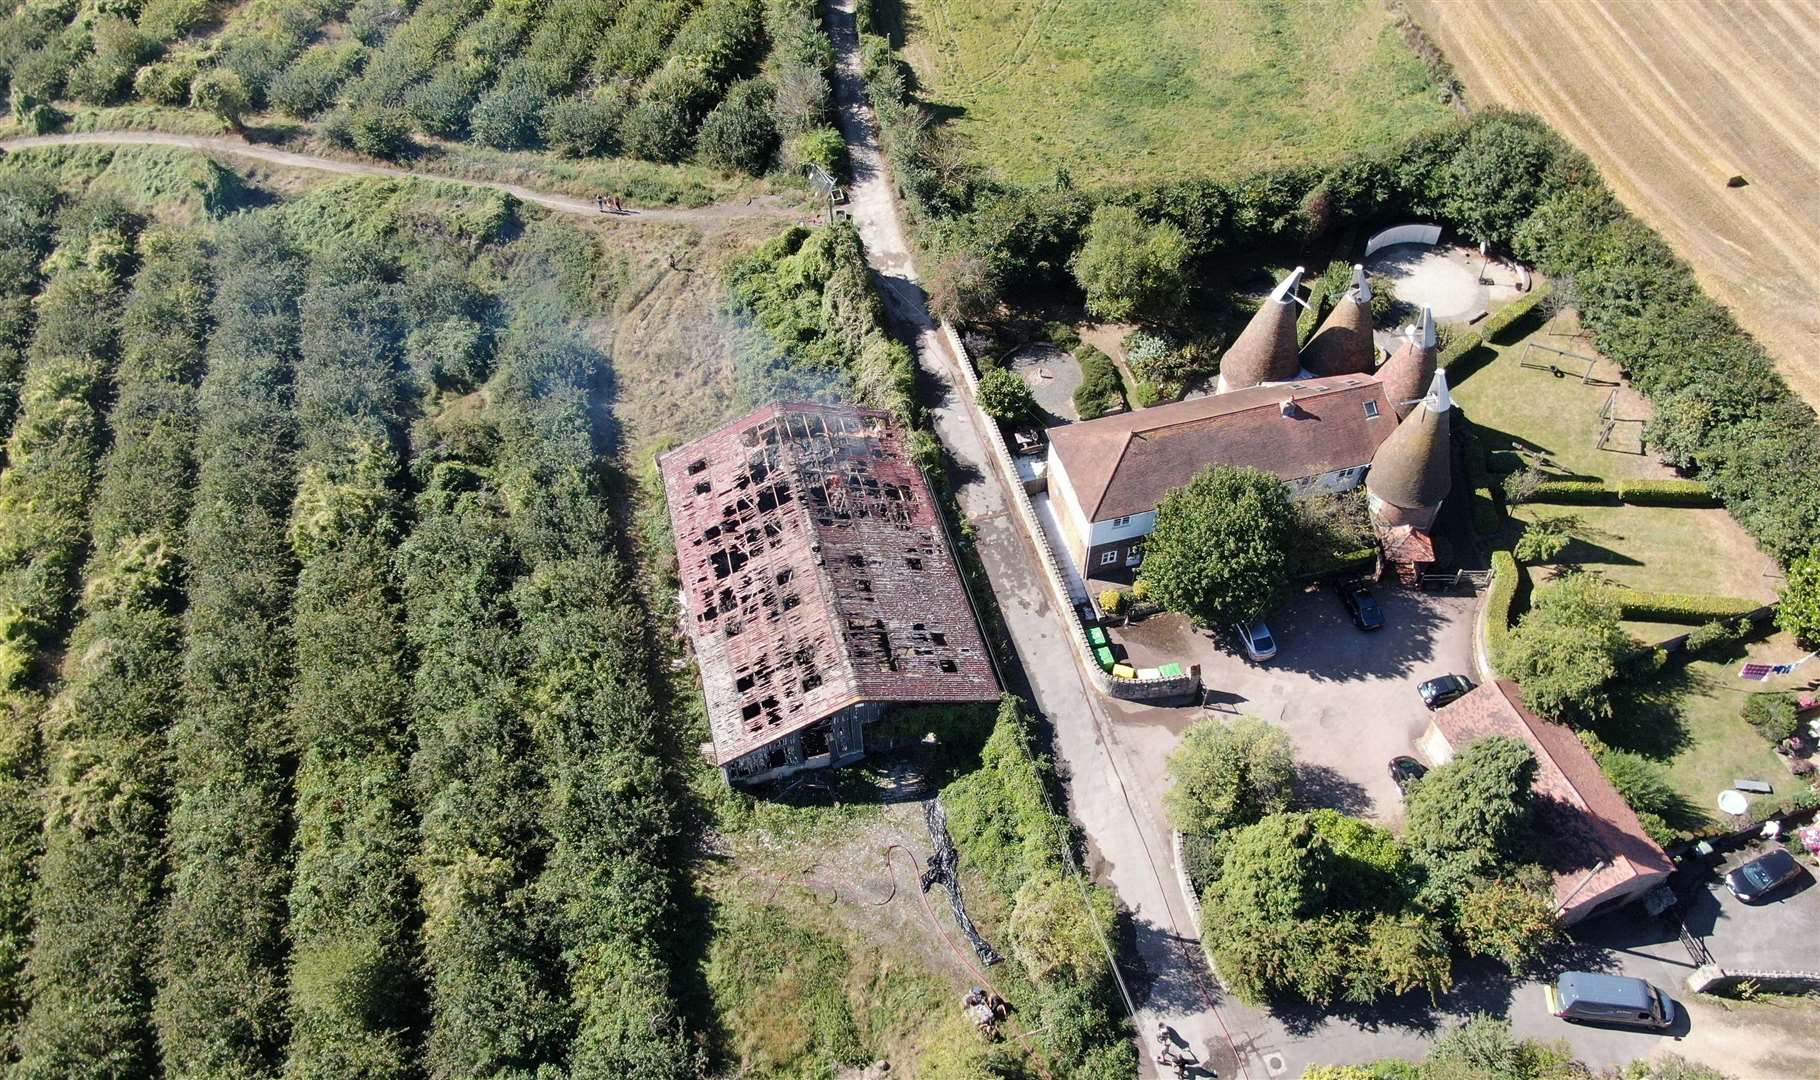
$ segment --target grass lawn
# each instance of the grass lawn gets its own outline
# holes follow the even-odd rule
[[[1319,162],[1398,141],[1456,118],[1418,58],[1405,46],[1383,5],[1376,0],[903,0],[906,53],[927,99],[971,141],[974,156],[1003,178],[1019,181],[1043,180],[1064,166],[1079,180],[1139,181],[1184,176],[1239,177],[1269,166]]]
[[[1775,788],[1774,795],[1751,798],[1781,799],[1800,782],[1789,773],[1766,741],[1741,718],[1745,698],[1754,691],[1792,689],[1796,683],[1786,678],[1767,685],[1740,680],[1736,674],[1742,661],[1776,662],[1796,659],[1802,654],[1787,634],[1776,634],[1762,640],[1709,652],[1706,658],[1666,670],[1652,684],[1638,688],[1620,698],[1615,721],[1600,726],[1599,734],[1612,747],[1631,749],[1662,762],[1676,791],[1686,799],[1690,813],[1708,821],[1722,816],[1716,809],[1716,796],[1738,778],[1765,780]]]
[[[1609,480],[1673,476],[1652,454],[1595,449],[1600,410],[1613,389],[1524,367],[1525,345],[1547,346],[1594,358],[1593,378],[1617,382],[1617,366],[1595,355],[1588,340],[1571,334],[1577,326],[1570,312],[1508,344],[1490,346],[1450,369],[1454,396],[1479,431],[1490,453],[1515,452],[1552,475],[1597,477]],[[1771,600],[1779,583],[1772,560],[1763,555],[1746,532],[1724,510],[1637,506],[1587,506],[1533,503],[1513,508],[1516,521],[1566,514],[1578,518],[1582,526],[1561,560],[1600,573],[1612,582],[1644,590],[1717,594]],[[1642,421],[1652,416],[1648,402],[1628,386],[1620,386],[1613,414],[1621,419],[1610,444],[1625,451],[1639,450]],[[1532,349],[1528,361],[1580,370],[1583,364]],[[1639,626],[1635,630],[1643,641],[1664,638],[1651,627]],[[1546,568],[1537,568],[1539,582],[1550,576]]]

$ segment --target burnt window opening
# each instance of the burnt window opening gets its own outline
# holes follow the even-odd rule
[[[779,586],[788,584],[792,579],[794,575],[794,570],[790,567],[785,567],[777,573],[775,580]]]
[[[742,719],[750,721],[758,717],[761,711],[761,707],[759,703],[755,702],[750,702],[742,707]]]
[[[799,597],[795,594],[789,594],[784,597],[781,606],[783,611],[789,611],[797,607],[801,602]]]
[[[958,671],[958,667],[954,660],[948,659],[942,659],[939,663],[939,667],[942,672],[949,673],[953,673]]]
[[[940,632],[932,632],[929,636],[930,641],[933,645],[940,646],[944,646],[947,644],[945,634]]]
[[[856,588],[859,592],[869,594],[872,592],[872,586],[870,581],[861,579],[854,582]]]
[[[694,475],[706,470],[708,462],[704,459],[700,459],[688,465],[686,470],[689,475]]]
[[[695,494],[708,494],[712,489],[711,481],[705,480],[696,482],[694,488]]]
[[[801,744],[803,754],[805,758],[813,758],[831,753],[831,749],[828,728],[824,725],[818,725],[807,729],[803,732]]]
[[[848,554],[847,559],[848,565],[857,568],[864,567],[866,564],[865,556],[860,554]]]
[[[736,691],[742,693],[749,691],[755,686],[755,676],[748,674],[742,676],[736,680]]]
[[[905,562],[908,568],[913,571],[919,571],[923,570],[923,562],[920,558],[910,557],[906,557]]]
[[[819,673],[813,672],[804,675],[801,681],[801,689],[802,693],[806,694],[822,685],[822,680]]]

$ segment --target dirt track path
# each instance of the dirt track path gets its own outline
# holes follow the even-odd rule
[[[1500,104],[1540,114],[1593,158],[1626,205],[1650,223],[1693,266],[1701,281],[1777,359],[1779,368],[1799,395],[1820,408],[1820,131],[1809,120],[1820,105],[1819,28],[1802,0],[1681,0],[1675,3],[1588,4],[1571,0],[1414,0],[1415,13],[1460,73],[1475,104]],[[1724,186],[1730,175],[1746,176],[1748,187]]]
[[[101,131],[0,139],[0,149],[9,153],[38,147],[78,145],[128,146],[164,146],[234,156],[286,167],[346,175],[434,181],[500,191],[526,202],[562,213],[602,217],[592,200],[533,190],[516,184],[471,179],[384,165],[349,161],[262,146],[234,138],[198,136],[144,131]],[[748,201],[729,201],[696,208],[632,208],[619,215],[606,215],[616,220],[673,222],[706,225],[732,220],[765,217],[792,219],[803,217],[802,212],[771,197],[761,196]]]

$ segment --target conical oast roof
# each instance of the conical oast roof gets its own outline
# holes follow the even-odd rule
[[[1388,397],[1400,419],[1406,417],[1416,406],[1416,400],[1424,395],[1435,377],[1437,366],[1436,336],[1431,311],[1425,307],[1415,336],[1404,341],[1377,372]]]
[[[1302,351],[1300,361],[1302,367],[1316,376],[1333,376],[1371,372],[1375,366],[1376,352],[1373,340],[1370,308],[1371,292],[1361,265],[1354,265],[1354,287],[1340,300]]]
[[[1386,525],[1410,524],[1426,529],[1451,487],[1450,419],[1452,408],[1444,372],[1437,372],[1429,393],[1379,446],[1365,481],[1374,514]]]
[[[1300,306],[1293,294],[1305,270],[1298,267],[1283,279],[1263,302],[1246,327],[1221,359],[1218,390],[1222,392],[1246,388],[1268,382],[1292,381],[1300,371],[1296,325]]]

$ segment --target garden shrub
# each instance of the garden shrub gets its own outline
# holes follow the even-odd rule
[[[1635,505],[1706,508],[1720,505],[1705,484],[1696,480],[1626,480],[1617,481],[1615,485],[1617,498],[1623,503]]]
[[[698,138],[698,147],[703,161],[718,168],[760,176],[767,170],[778,143],[778,135],[772,115],[772,89],[769,83],[754,79],[734,83],[723,98],[703,119]]]
[[[1618,501],[1614,489],[1603,480],[1576,480],[1546,479],[1536,485],[1528,500],[1534,502],[1585,505],[1614,505]]]
[[[1081,420],[1088,420],[1124,409],[1123,386],[1119,373],[1113,361],[1102,351],[1092,345],[1082,344],[1074,352],[1082,368],[1082,383],[1075,391],[1073,397],[1075,408]]]
[[[137,96],[154,104],[169,106],[182,106],[190,101],[191,84],[200,69],[195,61],[183,59],[158,61],[142,67],[134,77],[134,91]]]
[[[1480,536],[1486,538],[1495,537],[1502,527],[1503,519],[1495,494],[1491,488],[1486,486],[1474,487],[1472,495],[1471,510],[1474,531]]]
[[[1491,559],[1492,576],[1485,607],[1487,649],[1492,666],[1502,672],[1501,658],[1507,653],[1510,629],[1527,603],[1528,582],[1526,572],[1509,551],[1500,549],[1492,552]]]
[[[1686,624],[1700,624],[1716,619],[1735,619],[1755,611],[1764,606],[1760,601],[1744,598],[1709,595],[1641,591],[1618,586],[1602,586],[1601,591],[1619,606],[1621,617],[1632,621]]]
[[[1798,714],[1794,695],[1784,692],[1758,692],[1747,695],[1742,710],[1743,719],[1772,744],[1776,744],[1792,736],[1798,728]]]

